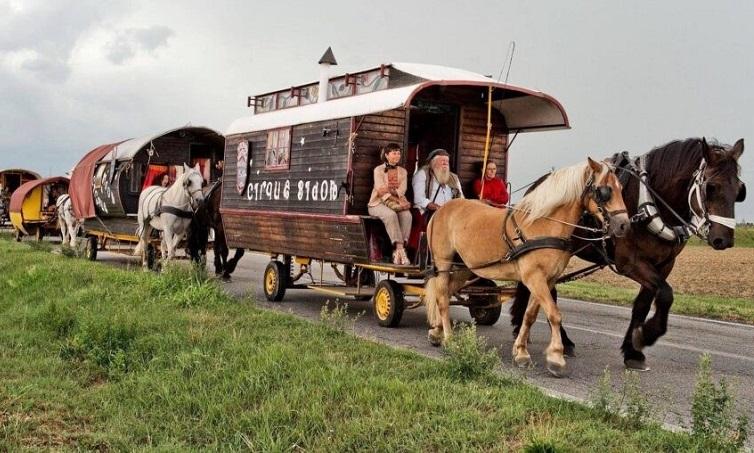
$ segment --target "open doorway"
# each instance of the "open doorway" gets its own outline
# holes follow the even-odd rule
[[[411,106],[409,121],[408,146],[406,152],[405,168],[411,176],[424,162],[428,154],[436,148],[445,148],[451,156],[450,169],[454,170],[456,164],[455,159],[458,140],[459,120],[459,107],[455,105],[422,100],[415,100]]]

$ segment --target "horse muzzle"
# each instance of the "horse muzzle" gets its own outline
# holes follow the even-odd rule
[[[620,213],[609,214],[609,223],[608,234],[613,237],[623,237],[627,235],[630,229],[631,223],[629,217],[625,211]]]

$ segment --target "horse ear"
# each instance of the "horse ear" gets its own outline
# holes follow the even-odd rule
[[[602,170],[602,165],[598,162],[594,161],[591,157],[588,157],[588,163],[591,168],[595,173],[599,174]]]
[[[706,137],[702,137],[700,144],[702,148],[702,153],[703,157],[706,162],[711,162],[713,158],[713,154],[711,149],[706,141]]]
[[[195,170],[198,172],[200,172],[200,166],[198,162],[197,162],[194,167],[194,171]]]
[[[742,154],[744,150],[744,138],[740,138],[734,145],[731,150],[731,157],[737,161],[740,157]]]
[[[186,172],[190,170],[190,167],[184,163],[183,164],[184,172]]]

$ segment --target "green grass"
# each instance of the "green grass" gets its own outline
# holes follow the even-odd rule
[[[749,323],[754,323],[754,303],[751,299],[722,297],[718,296],[677,294],[675,293],[671,313],[716,319]],[[558,295],[583,300],[599,302],[614,305],[630,306],[638,293],[638,286],[636,290],[607,286],[599,283],[583,281],[574,281],[558,286]]]
[[[518,381],[497,375],[462,379],[452,377],[445,363],[352,337],[338,329],[255,308],[252,302],[231,299],[213,284],[182,271],[168,271],[161,275],[122,270],[32,249],[28,245],[0,241],[0,452],[27,449],[195,450],[216,449],[267,451],[307,450],[316,451],[462,451],[690,451],[698,447],[689,435],[664,431],[653,425],[634,428],[618,419],[606,420],[596,411],[574,403],[553,399]]]
[[[738,225],[735,230],[735,247],[748,248],[754,248],[754,226],[748,225]],[[694,236],[688,241],[688,245],[693,246],[707,246],[706,242],[702,242],[698,237]]]

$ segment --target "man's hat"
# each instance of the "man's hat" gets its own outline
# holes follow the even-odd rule
[[[435,157],[440,156],[448,156],[449,158],[449,154],[445,149],[439,148],[437,148],[430,152],[426,159],[427,163],[431,162]]]

